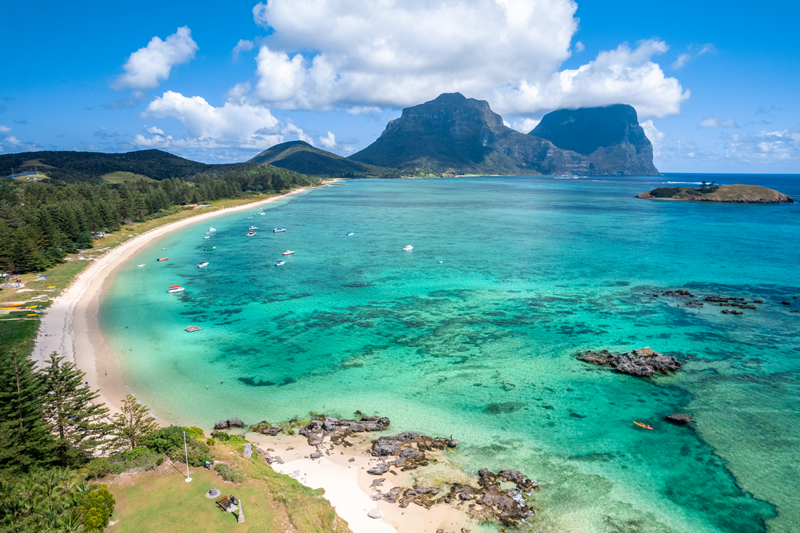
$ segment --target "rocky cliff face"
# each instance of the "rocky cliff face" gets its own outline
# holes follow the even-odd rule
[[[590,166],[590,172],[594,174],[651,175],[659,174],[652,161],[653,157],[652,145],[639,124],[636,111],[631,105],[617,104],[604,107],[584,108],[572,110],[562,109],[547,114],[529,135],[548,140],[559,148],[572,151],[586,156]]]
[[[389,123],[379,139],[365,149],[349,158],[353,160],[380,166],[413,169],[423,172],[463,174],[467,173],[504,174],[561,174],[566,173],[587,174],[590,166],[586,156],[558,148],[549,141],[528,136],[504,126],[502,117],[492,111],[486,101],[468,99],[458,93],[441,95],[432,101],[403,110],[401,117]]]

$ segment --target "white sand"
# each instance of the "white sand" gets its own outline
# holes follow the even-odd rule
[[[117,368],[116,358],[106,346],[98,326],[97,313],[104,283],[113,277],[113,273],[140,250],[154,240],[183,227],[239,211],[250,210],[302,192],[308,189],[298,189],[287,194],[239,206],[215,210],[158,227],[132,238],[93,260],[52,303],[43,316],[32,356],[40,366],[53,350],[76,364],[78,368],[86,374],[86,380],[91,388],[100,390],[98,401],[106,404],[112,414],[118,412],[118,407],[128,392]]]
[[[345,520],[353,533],[396,533],[395,529],[381,519],[375,519],[368,517],[367,513],[378,506],[369,496],[360,490],[357,480],[358,470],[338,465],[325,458],[315,460],[307,459],[299,459],[287,462],[282,465],[275,465],[275,470],[284,474],[291,475],[305,485],[314,489],[325,488],[324,496],[333,506],[338,516]]]

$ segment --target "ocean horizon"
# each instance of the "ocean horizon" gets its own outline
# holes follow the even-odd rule
[[[446,178],[419,180],[352,180],[183,228],[152,243],[121,268],[102,298],[97,318],[129,389],[163,421],[210,428],[217,420],[238,416],[247,424],[307,416],[310,411],[351,418],[356,410],[391,418],[391,432],[410,431],[458,438],[462,444],[451,457],[468,473],[483,468],[520,470],[543,485],[533,498],[538,512],[531,529],[546,532],[727,532],[800,530],[800,372],[799,306],[800,205],[740,205],[650,201],[633,197],[656,187],[743,183],[774,188],[800,201],[800,175],[664,174],[657,176],[522,176]],[[639,379],[578,361],[576,353],[587,350],[628,351],[646,346],[687,363],[676,375]],[[723,314],[720,305],[686,306],[687,299],[663,295],[678,288],[690,291],[698,301],[715,294],[764,301],[740,316]],[[672,413],[691,414],[692,427],[675,427],[662,419]],[[185,286],[184,293],[167,294],[171,285]],[[633,420],[651,424],[653,432],[636,427]],[[249,226],[258,226],[255,237],[246,238]]]

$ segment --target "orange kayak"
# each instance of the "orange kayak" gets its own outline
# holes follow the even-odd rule
[[[633,421],[634,424],[649,430],[650,430],[654,429],[650,426],[636,421]]]

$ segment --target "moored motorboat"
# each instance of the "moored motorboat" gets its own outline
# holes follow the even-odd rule
[[[248,228],[250,229],[248,230],[257,230],[258,228],[254,226],[252,226]]]
[[[136,265],[140,268],[145,266],[145,264],[144,264],[143,264]]]
[[[285,256],[294,254],[296,252],[289,250],[288,250],[281,255],[283,255]]]
[[[216,246],[213,246],[209,248],[204,248],[204,251],[208,251],[215,250],[216,248]]]
[[[215,228],[211,227],[209,228],[209,232],[215,232],[216,230]]]
[[[210,236],[205,236],[204,239],[210,239]]]
[[[284,260],[280,260],[275,263],[276,266],[281,266],[285,264],[285,262]]]
[[[198,268],[202,268],[209,265],[209,262],[200,262],[202,263],[198,263],[197,266]]]
[[[287,230],[284,228],[275,228],[274,230],[273,228],[273,233],[285,232]]]
[[[183,292],[185,289],[183,287],[179,286],[175,285],[177,286],[173,286],[169,287],[167,292],[170,293],[176,293]]]
[[[167,261],[168,259],[168,257],[161,257],[163,258],[158,258],[157,261]]]
[[[256,235],[256,233],[252,231],[245,235],[248,237],[251,237]]]
[[[353,236],[354,234],[353,232],[349,232],[348,231],[347,236]]]
[[[403,248],[404,251],[409,251],[413,250],[413,246],[412,245],[408,245]]]

